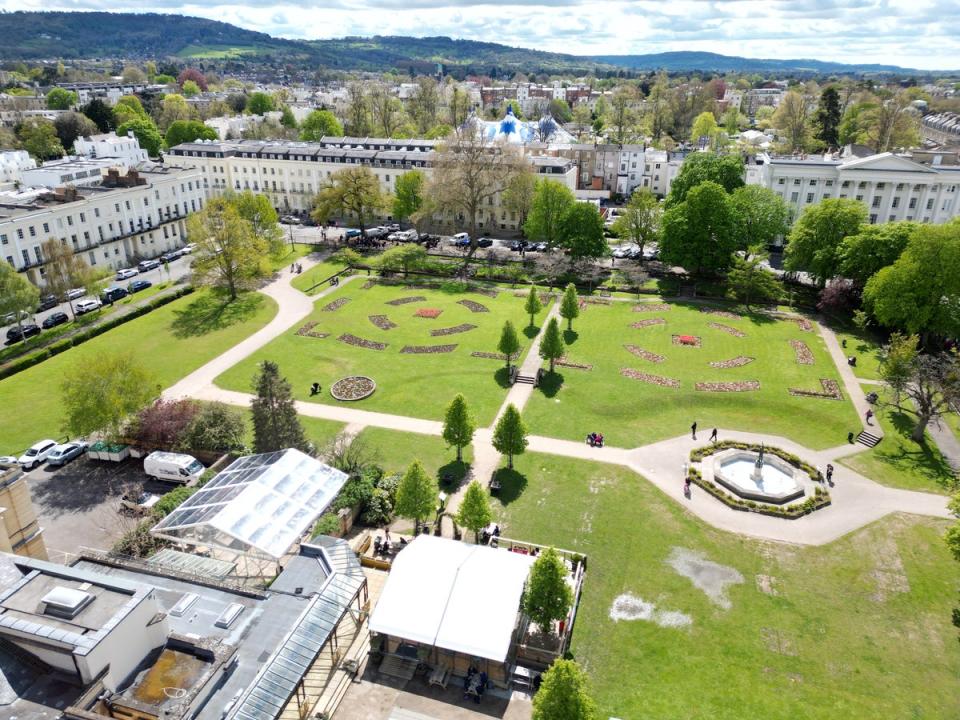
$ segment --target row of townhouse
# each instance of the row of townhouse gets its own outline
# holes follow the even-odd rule
[[[379,180],[384,191],[392,194],[398,177],[409,171],[419,170],[430,176],[436,142],[431,140],[336,137],[326,137],[317,142],[271,142],[250,140],[231,142],[205,141],[182,144],[170,149],[168,155],[178,163],[195,166],[202,174],[203,186],[210,196],[230,191],[251,191],[265,194],[280,213],[306,213],[312,208],[314,196],[333,174],[351,165],[362,165],[370,168]],[[563,157],[527,154],[526,156],[536,174],[562,182],[573,190],[577,188],[576,165]],[[479,219],[478,227],[490,232],[497,230],[516,231],[520,220],[496,198],[490,198]]]
[[[51,238],[56,238],[82,256],[89,265],[114,270],[135,264],[138,260],[157,256],[185,244],[186,215],[201,209],[205,200],[202,173],[194,168],[157,165],[123,174],[111,169],[99,185],[79,188],[71,185],[55,189],[35,188],[0,194],[0,258],[11,264],[39,286],[44,284],[45,264],[41,244]]]

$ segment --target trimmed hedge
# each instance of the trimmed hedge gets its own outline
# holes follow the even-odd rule
[[[13,361],[0,369],[0,380],[4,379],[34,366],[71,348],[81,344],[127,322],[137,318],[193,292],[194,288],[190,286],[186,286],[170,294],[155,299],[123,315],[114,317],[80,332],[69,338],[59,340],[32,354]]]
[[[831,504],[830,494],[817,485],[813,496],[800,503],[784,506],[779,506],[743,499],[730,494],[716,485],[705,480],[697,468],[689,468],[688,473],[688,479],[694,484],[703,489],[732,509],[736,510],[789,519],[796,519]]]
[[[726,449],[738,449],[759,452],[761,448],[761,444],[748,443],[740,441],[726,440],[692,450],[690,454],[690,462],[699,462],[704,458]],[[818,481],[819,474],[816,468],[795,455],[776,447],[768,446],[762,446],[765,453],[770,453],[789,463],[794,467],[802,470],[808,474],[813,481]]]

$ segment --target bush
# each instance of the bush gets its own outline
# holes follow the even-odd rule
[[[378,487],[373,489],[372,493],[361,516],[361,522],[368,527],[377,527],[384,526],[390,523],[393,517],[393,501],[389,492]]]
[[[376,482],[376,487],[386,493],[392,505],[395,501],[398,486],[399,486],[402,475],[398,473],[394,473],[394,474],[383,476]]]
[[[134,528],[123,535],[112,547],[112,552],[133,557],[145,558],[162,549],[169,546],[168,542],[150,534],[149,530],[154,526],[156,520],[152,517],[143,520]]]
[[[246,421],[244,414],[240,411],[220,402],[204,403],[198,412],[181,436],[178,449],[190,451],[208,451],[224,453],[245,451]]]
[[[344,508],[355,509],[363,509],[371,497],[375,488],[373,478],[366,474],[351,478],[346,482],[332,505],[333,510],[339,510]]]
[[[151,511],[157,519],[164,518],[172,512],[181,504],[194,494],[200,487],[178,487],[162,496],[154,506]]]
[[[336,513],[327,512],[318,519],[313,528],[312,536],[323,535],[339,535],[340,528],[340,524]]]

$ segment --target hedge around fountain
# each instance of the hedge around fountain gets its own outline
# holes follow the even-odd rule
[[[331,395],[338,401],[356,401],[371,396],[376,389],[376,383],[372,378],[365,376],[347,376],[335,382],[330,388]]]

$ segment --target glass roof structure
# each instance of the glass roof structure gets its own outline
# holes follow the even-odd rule
[[[240,457],[151,529],[152,534],[181,543],[197,546],[212,546],[237,552],[279,559],[328,507],[347,480],[347,475],[295,449]]]

